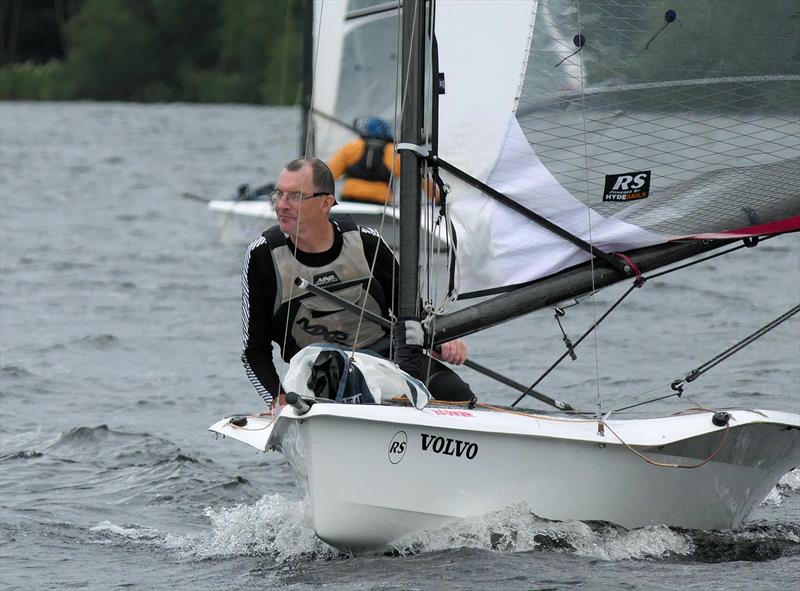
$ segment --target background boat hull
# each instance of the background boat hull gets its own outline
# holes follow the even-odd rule
[[[256,238],[262,231],[278,223],[272,203],[268,201],[242,201],[216,200],[209,202],[208,208],[217,214],[217,220],[222,240],[228,243],[245,243]],[[342,202],[333,209],[332,216],[341,215],[349,216],[356,224],[378,230],[389,245],[394,249],[399,243],[399,223],[391,207],[386,208],[384,216],[384,206],[362,203],[354,203]]]

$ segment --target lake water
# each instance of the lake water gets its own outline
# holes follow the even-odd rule
[[[262,408],[240,364],[240,270],[244,246],[221,236],[218,221],[199,203],[181,198],[183,192],[226,198],[239,183],[271,180],[284,162],[296,155],[298,115],[291,109],[226,106],[0,103],[0,587],[7,589],[416,589],[786,589],[800,586],[800,471],[788,473],[746,523],[734,532],[682,532],[660,527],[631,531],[573,523],[540,523],[522,506],[427,533],[396,555],[345,556],[318,541],[304,522],[304,504],[281,457],[215,438],[206,428],[223,415]],[[637,292],[578,349],[578,361],[567,361],[538,388],[577,406],[593,408],[598,394],[607,408],[665,393],[669,384],[794,305],[800,297],[800,235],[780,237],[651,282]],[[687,395],[705,406],[742,405],[800,412],[800,319],[794,318],[687,387]],[[548,310],[467,338],[473,359],[529,383],[563,352],[560,329]],[[562,323],[573,341],[627,286],[614,287],[569,309]],[[462,373],[486,402],[509,403],[516,394],[466,369]],[[510,533],[516,544],[492,548],[492,534]],[[678,410],[684,403],[672,400],[660,406]]]

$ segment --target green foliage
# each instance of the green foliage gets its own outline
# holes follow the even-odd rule
[[[300,25],[299,2],[291,0],[275,0],[268,2],[260,0],[223,0],[221,11],[222,15],[220,64],[224,70],[240,72],[240,80],[247,85],[248,102],[262,102],[284,104],[294,102],[294,92],[286,89],[296,86],[299,75]]]
[[[257,100],[246,100],[241,97],[254,97],[253,87],[250,80],[237,73],[225,73],[212,70],[200,70],[188,68],[181,74],[181,82],[186,96],[191,96],[193,101],[205,103],[258,102]],[[230,97],[237,97],[238,100],[234,100]]]
[[[273,31],[273,41],[270,46],[272,50],[265,65],[265,74],[261,82],[259,90],[263,101],[269,104],[292,104],[300,102],[300,86],[301,74],[299,65],[301,60],[301,44],[296,32],[299,28],[300,14],[288,13],[283,27],[276,27]]]
[[[44,66],[24,66],[13,64],[0,68],[0,98],[231,102],[290,104],[297,100],[300,63],[302,0],[79,0],[74,0],[73,5],[80,7],[65,25],[68,51],[63,63],[53,62]]]
[[[83,9],[67,26],[72,46],[65,63],[66,72],[71,92],[74,97],[102,100],[143,100],[147,94],[148,85],[158,80],[160,54],[155,29],[149,25],[143,12],[147,4],[136,0],[88,0]]]
[[[182,82],[181,73],[187,70],[201,70],[214,68],[219,52],[219,36],[218,32],[219,20],[218,0],[150,0],[152,26],[156,32],[159,51],[158,60],[159,70],[158,77],[178,100],[197,100],[197,95],[188,93]]]
[[[0,69],[0,100],[18,100],[34,98],[41,100],[59,100],[68,98],[65,92],[63,66],[60,62],[52,61],[42,65],[28,63],[11,65]]]

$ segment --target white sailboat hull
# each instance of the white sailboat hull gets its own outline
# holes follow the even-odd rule
[[[604,520],[630,528],[657,524],[696,529],[733,528],[742,522],[787,471],[800,464],[800,416],[789,413],[731,410],[730,428],[713,426],[709,412],[660,418],[607,421],[604,435],[598,434],[596,421],[517,415],[484,410],[414,409],[400,407],[315,404],[307,414],[299,417],[292,407],[283,409],[270,442],[263,438],[258,446],[280,447],[309,497],[311,525],[319,537],[333,546],[356,551],[388,547],[392,542],[415,532],[440,527],[453,520],[482,515],[524,502],[536,516],[554,520]],[[654,463],[695,466],[712,456],[704,465],[692,468],[662,467],[647,462],[622,443],[621,439]]]
[[[220,215],[221,230],[231,242],[236,241],[236,236],[241,236],[243,240],[251,240],[265,229],[277,224],[277,218],[271,201],[259,201],[213,200],[208,203],[208,209]],[[394,208],[376,204],[348,202],[340,202],[332,211],[332,215],[347,215],[358,225],[379,230],[389,246],[393,248],[399,244],[399,224]]]

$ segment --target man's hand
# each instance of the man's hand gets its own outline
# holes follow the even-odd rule
[[[432,355],[434,358],[449,363],[456,365],[462,365],[465,361],[468,355],[467,346],[465,342],[460,339],[456,339],[442,344],[439,352],[434,351]]]

